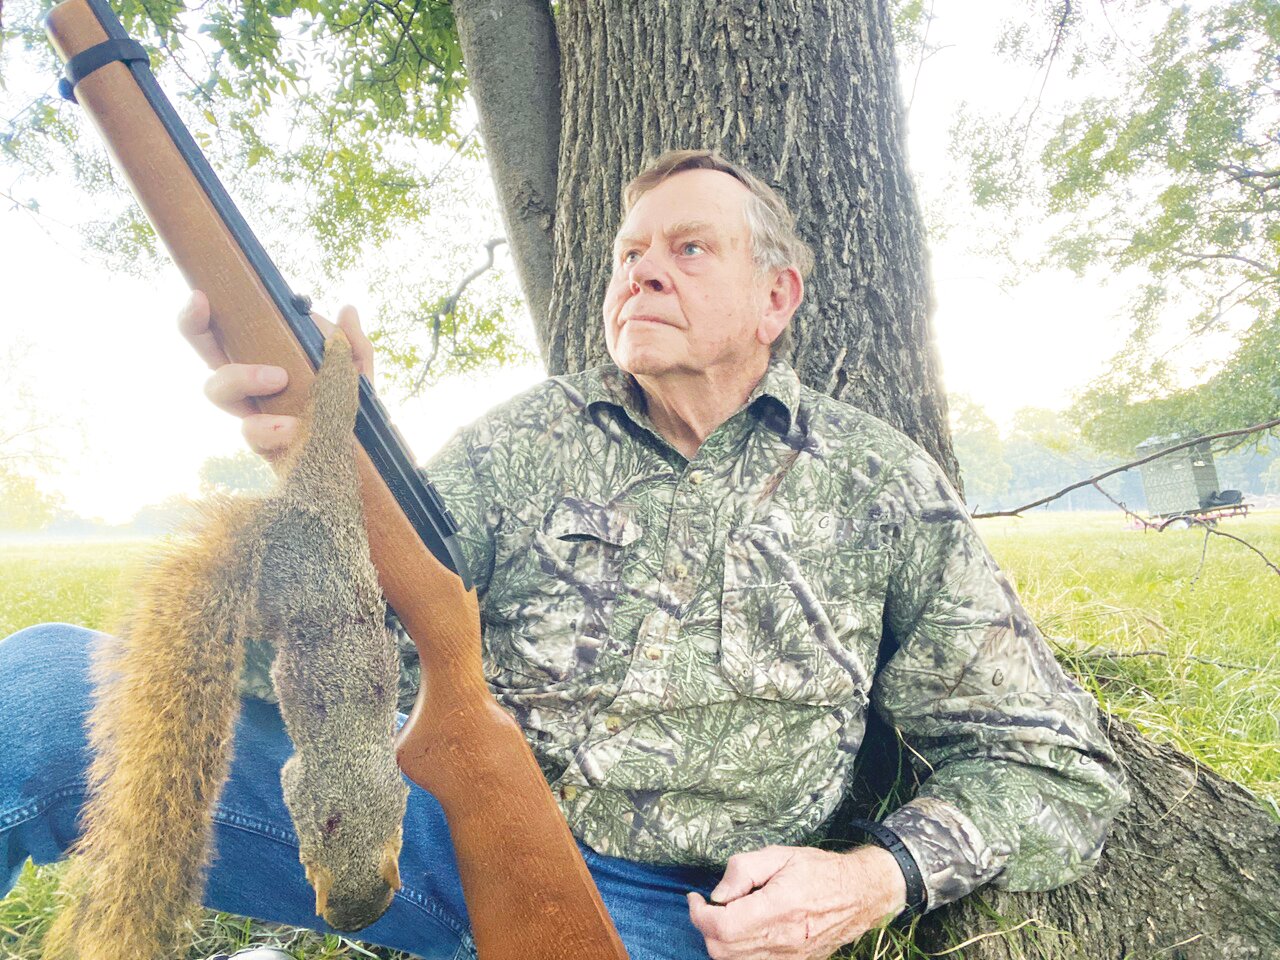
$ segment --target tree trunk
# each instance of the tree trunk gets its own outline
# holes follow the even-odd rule
[[[556,167],[560,123],[559,60],[554,27],[547,0],[453,0],[452,6],[468,71],[469,86],[480,109],[480,128],[490,169],[500,202],[507,238],[544,357],[548,351],[546,336],[552,280],[553,228],[557,176]]]
[[[663,149],[708,146],[744,163],[780,191],[797,215],[801,233],[814,249],[816,265],[794,328],[793,361],[804,382],[882,417],[922,444],[952,478],[957,475],[936,355],[930,338],[928,282],[921,221],[904,160],[900,103],[886,0],[709,0],[630,2],[619,0],[567,0],[559,5],[561,124],[549,320],[538,332],[551,373],[577,370],[605,359],[600,313],[623,184]],[[924,918],[915,938],[923,948],[938,951],[1033,918],[1014,933],[988,936],[947,955],[966,960],[1280,958],[1280,827],[1243,788],[1215,776],[1172,748],[1156,745],[1115,720],[1112,739],[1128,767],[1134,803],[1118,820],[1099,869],[1086,879],[1045,894],[1012,894],[988,888]],[[902,768],[891,738],[874,722],[859,762],[866,782],[882,796],[888,772]],[[492,107],[476,87],[482,117]]]

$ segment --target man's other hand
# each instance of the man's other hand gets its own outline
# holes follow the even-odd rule
[[[906,886],[900,868],[892,855],[879,847],[868,846],[841,853],[806,847],[769,846],[761,850],[736,855],[729,859],[723,878],[711,894],[711,904],[696,893],[688,894],[692,922],[705,938],[711,960],[825,960],[843,945],[856,941],[863,933],[897,915],[906,905]]]
[[[282,391],[288,383],[284,368],[272,365],[231,363],[210,331],[210,313],[207,297],[196,289],[178,315],[179,330],[214,372],[206,383],[205,394],[216,405],[242,419],[242,432],[251,449],[268,460],[276,459],[286,451],[297,435],[298,418],[259,413],[251,398],[270,396]],[[356,309],[348,304],[339,310],[336,327],[343,330],[351,344],[358,370],[373,381],[373,346],[361,329]],[[311,315],[326,338],[334,331],[335,325],[313,311]]]

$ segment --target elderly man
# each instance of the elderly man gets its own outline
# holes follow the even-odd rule
[[[780,198],[748,171],[705,150],[665,154],[629,185],[602,314],[611,365],[545,382],[464,428],[427,468],[462,527],[463,545],[480,595],[486,672],[493,694],[519,720],[633,958],[821,958],[889,919],[937,908],[988,882],[1012,889],[1043,889],[1069,881],[1091,868],[1126,790],[1090,697],[1061,672],[937,466],[919,447],[878,419],[806,388],[772,349],[801,301],[809,257]],[[466,955],[455,871],[431,799],[418,789],[406,825],[406,891],[366,936],[428,957]],[[927,778],[917,797],[865,829],[868,843],[843,853],[813,847],[842,796],[872,708],[896,729]],[[294,420],[254,413],[247,400],[282,388],[281,369],[229,364],[209,335],[207,303],[196,293],[182,316],[183,331],[215,370],[207,394],[242,417],[250,446],[272,457],[293,439]],[[270,792],[271,757],[288,755],[266,703],[247,711],[220,829],[241,825],[287,844],[282,806]],[[237,844],[231,838],[210,875],[210,903],[242,913],[316,926],[293,901],[306,890],[297,863],[268,890],[237,887],[254,858],[282,860],[265,842]],[[337,317],[372,371],[372,352],[350,307]],[[249,671],[247,694],[269,701],[264,650]],[[406,694],[417,684],[406,648]]]

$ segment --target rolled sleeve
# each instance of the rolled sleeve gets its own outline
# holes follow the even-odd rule
[[[930,910],[956,900],[987,881],[1010,890],[1048,890],[1083,875],[1096,863],[1112,819],[1128,800],[1121,768],[1100,725],[1096,701],[1063,672],[1007,580],[979,538],[960,499],[932,460],[922,453],[912,460],[904,485],[911,500],[902,560],[886,600],[886,625],[898,646],[876,679],[873,705],[900,735],[923,783],[917,797],[886,818],[920,866]]]

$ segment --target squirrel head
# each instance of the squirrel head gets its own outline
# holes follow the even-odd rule
[[[401,885],[398,863],[402,837],[398,831],[377,853],[377,867],[372,873],[367,868],[352,872],[348,867],[338,874],[318,860],[305,866],[306,877],[316,893],[316,913],[335,929],[349,932],[360,930],[376,921],[389,907],[395,892]]]
[[[351,791],[339,788],[322,770],[310,785],[308,772],[295,765],[285,783],[285,795],[299,839],[300,857],[316,896],[316,913],[337,930],[356,931],[374,922],[385,912],[400,884],[398,861],[402,840],[402,826],[408,791],[392,755],[365,766],[364,773],[378,772],[371,778],[364,777],[354,803]]]

